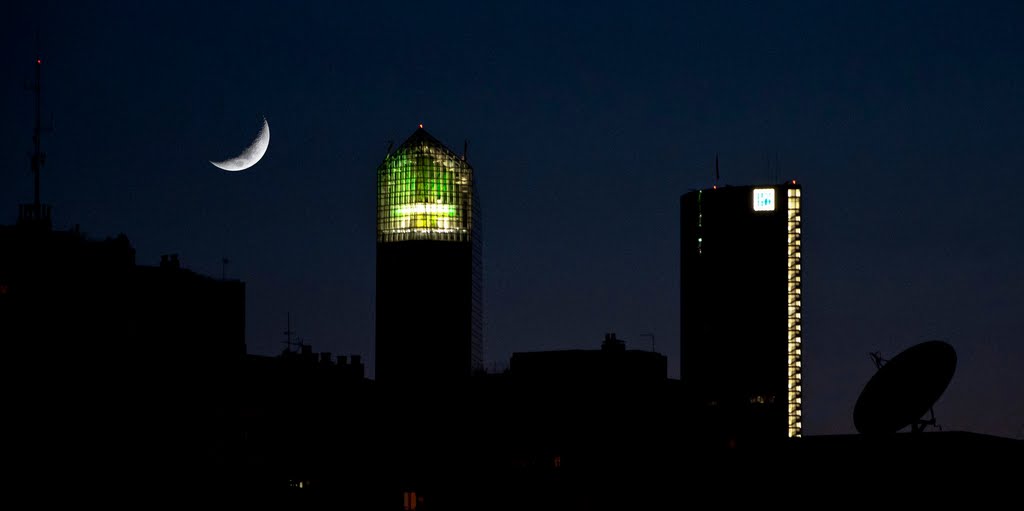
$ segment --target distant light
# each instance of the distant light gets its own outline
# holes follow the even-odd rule
[[[37,64],[41,64],[41,59],[37,59]]]
[[[420,130],[421,129],[423,129],[423,125],[421,122],[419,125]]]
[[[796,184],[796,180],[794,180],[796,179],[792,180],[792,184],[796,185],[794,184]]]
[[[717,185],[713,185],[713,189],[717,189]]]

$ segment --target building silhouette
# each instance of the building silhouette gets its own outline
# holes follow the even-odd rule
[[[627,349],[623,340],[617,338],[615,333],[607,333],[599,351],[579,349],[512,353],[509,371],[512,377],[522,384],[564,385],[594,387],[613,386],[626,386],[663,383],[667,380],[667,357],[654,351]]]
[[[389,152],[377,170],[376,347],[376,379],[382,383],[409,382],[425,383],[457,380],[470,375],[474,369],[482,365],[482,250],[480,204],[476,192],[472,168],[463,155],[457,155],[428,133],[421,126],[399,147]]]
[[[681,381],[695,431],[711,440],[733,445],[746,442],[754,444],[801,436],[801,187],[794,181],[777,185],[717,187],[685,193],[681,198]]]
[[[53,229],[49,209],[22,206],[16,225],[0,225],[0,332],[10,361],[17,363],[19,390],[10,401],[11,435],[19,440],[10,455],[14,465],[27,472],[48,470],[52,459],[66,460],[63,484],[96,490],[101,484],[89,460],[103,458],[119,470],[126,466],[153,468],[189,459],[217,448],[223,437],[211,433],[214,419],[225,415],[229,402],[225,387],[245,353],[245,286],[241,281],[213,279],[182,268],[176,255],[164,256],[159,266],[136,265],[136,252],[125,234],[92,240],[76,226],[66,230]],[[119,475],[122,479],[145,471]]]

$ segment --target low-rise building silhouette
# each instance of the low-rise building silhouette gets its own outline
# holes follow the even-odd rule
[[[64,458],[70,476],[89,486],[99,474],[90,468],[95,459],[107,459],[117,467],[151,467],[208,453],[221,440],[215,425],[232,399],[225,386],[245,353],[245,286],[241,281],[212,279],[182,268],[176,257],[167,256],[158,267],[136,265],[134,249],[125,234],[99,240],[88,238],[77,226],[68,230],[54,230],[49,222],[33,217],[0,229],[0,315],[7,356],[18,365],[16,381],[21,390],[12,401],[12,432],[17,441],[12,457],[29,468]]]
[[[630,385],[663,382],[667,379],[667,358],[663,355],[652,351],[627,349],[623,340],[617,339],[615,333],[607,333],[599,350],[585,350],[581,349],[528,352],[516,352],[512,354],[509,368],[510,376],[519,382],[555,385]]]

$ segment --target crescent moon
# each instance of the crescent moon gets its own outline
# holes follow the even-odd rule
[[[251,144],[237,157],[222,161],[210,161],[210,163],[219,168],[228,171],[239,171],[247,169],[253,166],[263,157],[267,150],[270,142],[270,133],[269,124],[264,117],[262,128]]]

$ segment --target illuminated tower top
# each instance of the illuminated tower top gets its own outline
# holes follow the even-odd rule
[[[456,154],[424,130],[421,125],[403,144],[388,154],[378,168],[378,211],[377,242],[383,243],[414,240],[471,241],[473,229],[473,170],[464,157]]]

